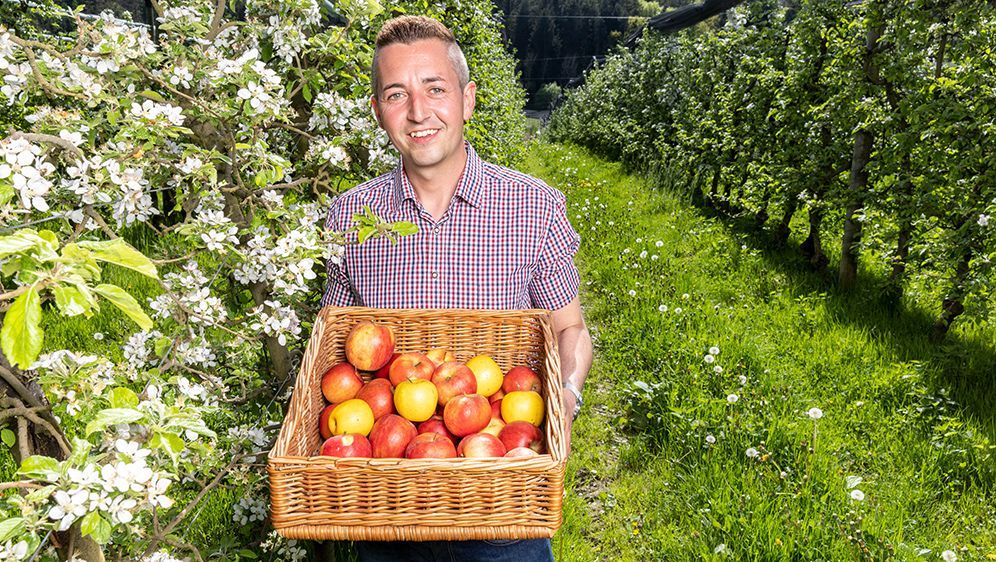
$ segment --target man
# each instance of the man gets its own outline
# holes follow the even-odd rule
[[[329,262],[327,288],[322,305],[410,308],[549,309],[558,340],[563,378],[568,443],[573,415],[580,407],[580,391],[592,362],[592,345],[578,300],[579,276],[573,261],[580,239],[567,220],[565,198],[560,192],[529,176],[482,161],[463,137],[463,127],[475,108],[476,86],[469,78],[467,63],[451,32],[441,23],[426,17],[404,16],[386,22],[377,37],[372,72],[373,92],[371,103],[379,123],[402,156],[398,169],[351,189],[333,201],[326,226],[339,231],[351,226],[351,217],[367,205],[385,221],[413,221],[420,230],[394,244],[383,238],[370,239],[361,245],[348,245],[339,263]],[[361,560],[443,559],[448,560],[553,560],[549,539],[513,541],[469,541],[421,543],[358,543]]]

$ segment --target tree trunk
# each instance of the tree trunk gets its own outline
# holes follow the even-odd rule
[[[798,198],[789,196],[786,202],[786,208],[774,232],[775,244],[780,247],[787,246],[791,232],[790,229],[790,223],[797,209]]]
[[[970,246],[966,246],[956,268],[954,286],[950,292],[949,296],[943,299],[941,314],[934,323],[930,340],[935,343],[943,341],[953,321],[964,312],[963,300],[964,296],[964,284],[969,272],[969,267],[973,252]]]
[[[829,261],[824,252],[822,246],[820,231],[824,213],[822,209],[818,207],[811,207],[809,213],[809,221],[810,227],[808,236],[804,242],[800,245],[800,251],[807,259],[815,271],[824,272]]]

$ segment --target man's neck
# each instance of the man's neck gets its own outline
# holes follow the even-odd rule
[[[424,208],[437,220],[442,217],[449,205],[456,190],[458,182],[466,167],[467,161],[466,151],[460,151],[461,158],[452,162],[442,162],[438,166],[430,168],[410,169],[406,166],[404,171],[412,185],[417,198]]]

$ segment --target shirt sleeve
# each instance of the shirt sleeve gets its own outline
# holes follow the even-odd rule
[[[346,265],[344,261],[344,252],[329,258],[327,264],[327,287],[320,302],[321,306],[336,306],[343,307],[356,305],[354,296],[346,270]],[[339,207],[337,199],[331,205],[325,226],[329,229],[339,232]]]
[[[556,202],[535,272],[529,287],[529,296],[534,307],[550,310],[556,310],[570,303],[579,293],[580,277],[573,260],[580,244],[580,237],[570,224],[566,212],[566,199],[561,195]]]

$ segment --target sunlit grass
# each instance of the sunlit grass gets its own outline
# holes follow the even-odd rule
[[[626,175],[619,165],[595,159],[574,148],[535,144],[524,168],[567,193],[570,219],[584,240],[578,257],[583,279],[582,301],[597,343],[596,362],[586,388],[586,411],[575,426],[564,525],[553,546],[566,560],[755,559],[940,559],[941,551],[952,550],[961,559],[996,557],[996,471],[993,327],[984,324],[958,323],[942,347],[928,342],[932,303],[907,301],[891,308],[882,304],[874,271],[867,275],[864,287],[852,295],[839,294],[827,278],[811,272],[792,250],[771,249],[764,232],[741,230],[656,190],[648,180]],[[823,417],[806,413],[818,407]],[[801,241],[801,222],[794,235]]]

